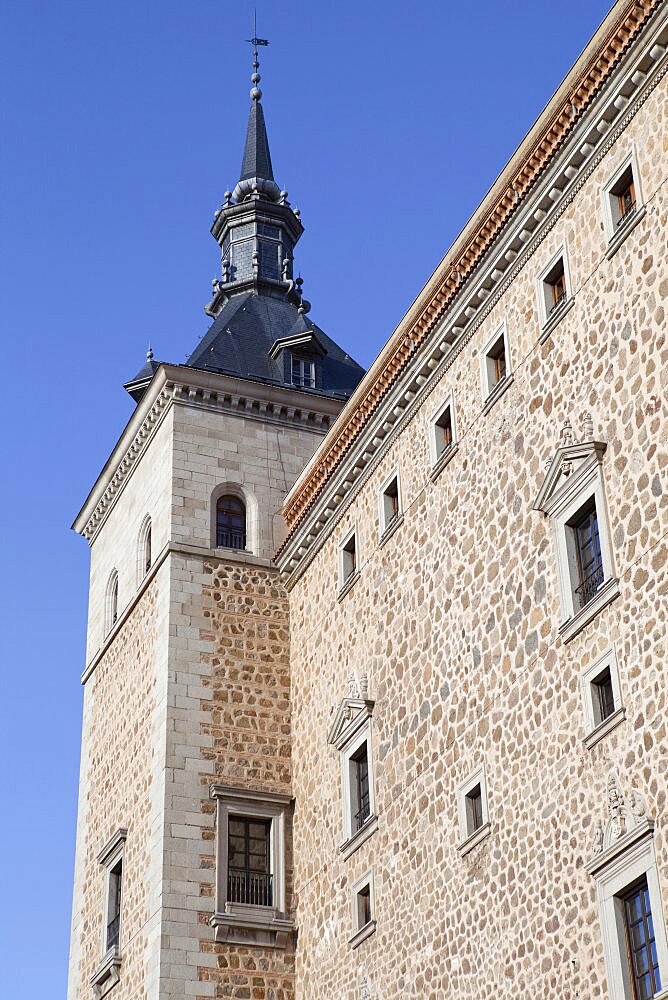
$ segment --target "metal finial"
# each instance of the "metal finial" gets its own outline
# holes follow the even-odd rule
[[[146,355],[147,361],[149,361],[153,360],[154,354],[150,343],[149,342]]]
[[[257,36],[256,16],[256,11],[254,8],[253,17],[253,37],[246,40],[253,45],[253,58],[252,62],[253,72],[251,78],[253,86],[250,92],[250,96],[253,101],[260,100],[262,96],[262,92],[258,85],[261,79],[259,72],[259,65],[258,46],[267,46],[270,42],[266,39],[262,39]]]

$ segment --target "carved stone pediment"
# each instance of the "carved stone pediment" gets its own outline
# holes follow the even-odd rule
[[[647,818],[647,807],[644,798],[632,782],[627,795],[624,795],[616,772],[614,770],[609,773],[607,785],[607,810],[608,814],[605,826],[600,819],[596,825],[592,852],[595,857],[603,852],[606,852],[638,827],[642,826]]]
[[[359,685],[356,676],[352,673],[349,680],[349,687],[348,696],[341,701],[328,734],[328,743],[340,750],[346,746],[372,715],[375,702],[368,698],[368,681],[366,674]]]
[[[581,487],[582,483],[593,469],[600,465],[607,446],[605,442],[589,441],[577,444],[573,443],[562,444],[557,450],[549,465],[544,481],[534,503],[534,508],[550,516]]]

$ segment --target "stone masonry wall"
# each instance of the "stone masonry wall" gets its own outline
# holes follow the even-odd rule
[[[626,790],[636,781],[656,822],[654,839],[665,910],[668,914],[666,611],[668,592],[668,345],[666,333],[668,199],[666,185],[666,81],[657,87],[465,348],[455,356],[424,405],[390,449],[290,594],[295,869],[294,882],[300,932],[296,960],[298,1000],[394,1000],[411,997],[458,1000],[575,997],[588,1000],[608,995],[595,883],[582,868],[592,855],[595,822],[606,819],[606,779],[615,767]],[[592,413],[595,439],[608,442],[603,469],[619,597],[566,646],[557,634],[561,618],[552,525],[533,505],[565,420],[571,420],[578,440],[583,413]],[[368,673],[373,716],[377,832],[345,863],[337,850],[343,838],[339,754],[327,744],[327,732],[352,672]],[[585,748],[579,673],[612,645],[616,649],[626,719],[590,751]],[[634,144],[647,213],[610,260],[606,259],[600,189]],[[575,303],[542,346],[536,304],[536,278],[565,237]],[[465,858],[459,856],[456,788],[483,761],[486,769],[491,834]],[[505,318],[515,380],[487,414],[483,414],[478,352]],[[428,419],[453,390],[460,449],[435,481],[429,479]],[[351,951],[350,886],[371,867],[375,874],[377,932]],[[382,546],[378,542],[378,489],[394,467],[400,471],[404,521]],[[353,523],[357,525],[360,578],[339,602],[337,546]]]
[[[159,670],[162,644],[166,653],[168,574],[164,566],[151,582],[120,631],[111,642],[86,685],[84,699],[84,742],[82,753],[75,892],[68,1000],[90,1000],[92,993],[89,979],[101,962],[104,953],[103,934],[105,873],[96,856],[116,830],[123,827],[128,831],[123,864],[123,897],[120,946],[122,957],[122,975],[113,995],[121,1000],[156,1000],[160,936],[159,913],[160,894],[163,788],[159,733],[164,730],[164,701]]]

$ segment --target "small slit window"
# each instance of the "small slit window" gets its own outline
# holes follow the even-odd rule
[[[351,890],[352,902],[352,928],[353,932],[349,942],[352,948],[356,948],[374,932],[376,928],[373,872],[370,870],[354,883]]]
[[[118,591],[119,583],[117,570],[113,569],[108,580],[105,598],[105,621],[104,632],[106,636],[114,627],[118,619]]]
[[[400,517],[401,512],[400,491],[398,474],[394,473],[382,488],[380,495],[380,532],[381,536],[392,528],[396,524]]]
[[[581,677],[583,709],[585,732],[584,742],[586,747],[590,749],[625,719],[625,713],[622,703],[618,668],[614,647],[610,649],[583,670]]]
[[[139,532],[137,554],[137,583],[139,585],[151,568],[152,562],[152,526],[150,517],[148,515],[142,523]]]
[[[237,496],[228,494],[219,497],[216,503],[216,547],[242,550],[246,548],[247,533],[246,528],[246,507],[243,501]]]
[[[342,544],[339,551],[339,556],[340,588],[344,588],[347,584],[351,582],[357,573],[358,567],[357,536],[355,530],[351,531]]]
[[[490,831],[490,826],[488,813],[486,779],[484,765],[479,765],[457,789],[457,800],[459,824],[459,841],[457,848],[462,857],[472,850],[487,837]]]
[[[454,454],[457,437],[453,399],[451,393],[435,415],[431,417],[428,425],[430,458],[432,470],[439,469],[448,462],[450,455]]]
[[[480,828],[483,824],[482,791],[479,783],[465,795],[467,824],[467,834],[470,836]]]

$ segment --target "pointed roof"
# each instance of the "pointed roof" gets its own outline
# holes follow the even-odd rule
[[[226,303],[207,332],[185,363],[189,366],[251,380],[286,385],[286,372],[283,361],[272,349],[277,341],[291,340],[291,332],[302,318],[295,305],[286,299],[248,291],[233,295]],[[316,354],[322,353],[322,375],[317,393],[341,399],[350,396],[365,371],[321,329],[309,320],[309,335],[317,346]]]
[[[253,100],[250,108],[241,171],[239,181],[256,178],[274,181],[273,172],[263,109],[260,100]]]

